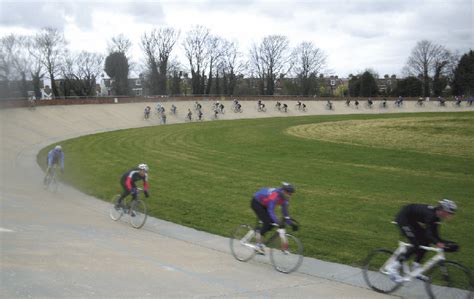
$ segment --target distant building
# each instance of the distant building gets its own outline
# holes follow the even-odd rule
[[[390,94],[396,89],[397,85],[397,80],[396,75],[394,75],[390,76],[386,74],[383,78],[376,79],[376,81],[378,88],[379,94],[383,94],[388,95]]]

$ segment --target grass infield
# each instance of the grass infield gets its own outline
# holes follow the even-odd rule
[[[150,167],[150,198],[147,202],[152,216],[227,237],[239,223],[254,223],[255,217],[250,208],[251,195],[259,188],[278,186],[282,180],[295,183],[297,190],[290,203],[290,214],[301,223],[301,230],[295,233],[305,245],[305,255],[325,260],[359,266],[370,250],[380,247],[396,248],[399,232],[391,222],[402,205],[410,203],[434,203],[443,198],[451,198],[459,204],[459,211],[455,218],[441,227],[441,237],[459,242],[462,250],[447,257],[474,269],[474,113],[436,113],[361,115],[314,116],[207,122],[122,130],[86,136],[61,142],[66,154],[66,181],[86,193],[107,200],[120,191],[119,178],[127,169],[146,162]],[[43,166],[49,146],[39,153],[38,162]]]

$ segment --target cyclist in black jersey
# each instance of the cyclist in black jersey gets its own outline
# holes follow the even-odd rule
[[[124,198],[131,194],[132,196],[132,200],[136,200],[138,197],[138,190],[136,184],[137,181],[142,180],[143,182],[143,191],[145,196],[149,198],[148,186],[149,188],[148,181],[148,175],[149,167],[145,164],[139,164],[137,168],[132,169],[123,174],[120,181],[123,190],[119,200],[114,208],[119,209],[122,204]]]
[[[426,251],[418,247],[420,246],[428,246],[435,243],[437,247],[446,249],[444,251],[457,251],[458,247],[454,242],[443,240],[439,235],[438,226],[441,221],[450,219],[456,211],[457,207],[454,201],[447,199],[442,199],[437,206],[422,204],[410,204],[403,207],[398,214],[396,218],[396,222],[399,227],[401,232],[409,241],[414,246],[407,249],[406,254],[401,254],[399,259],[387,268],[389,272],[395,281],[402,279],[399,273],[402,260],[408,260],[412,254],[416,254],[415,260],[412,266],[418,267]]]

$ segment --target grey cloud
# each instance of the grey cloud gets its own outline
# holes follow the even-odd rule
[[[163,8],[161,4],[156,2],[135,2],[129,4],[126,10],[123,10],[123,12],[132,15],[138,22],[156,24],[164,23],[165,14]]]
[[[92,11],[101,5],[100,3],[88,2],[56,1],[36,1],[18,2],[8,1],[6,2],[0,2],[1,13],[0,24],[7,26],[15,26],[27,28],[37,29],[45,27],[53,27],[62,30],[70,18],[80,28],[92,28]]]
[[[62,13],[58,13],[57,5],[53,3],[29,2],[0,2],[0,9],[1,13],[0,21],[0,25],[11,27],[16,26],[31,29],[37,29],[48,26],[63,29],[65,22],[65,17]]]

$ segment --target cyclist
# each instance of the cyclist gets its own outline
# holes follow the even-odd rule
[[[327,109],[332,110],[333,109],[333,105],[331,101],[329,100],[328,99],[326,105]]]
[[[138,196],[138,190],[136,184],[137,181],[142,180],[143,184],[144,195],[149,198],[148,185],[148,175],[149,167],[145,164],[139,164],[137,167],[130,170],[123,174],[120,181],[123,191],[119,199],[116,204],[115,209],[119,210],[122,204],[124,198],[131,194],[132,196],[132,201],[137,200]]]
[[[302,102],[301,101],[297,101],[296,108],[297,110],[301,110],[302,108]]]
[[[54,166],[56,166],[60,167],[62,173],[64,173],[64,153],[62,149],[61,145],[56,145],[53,149],[48,152],[47,161],[47,167],[46,174],[44,178],[44,184],[48,183],[47,182],[47,179],[50,174],[51,170]]]
[[[263,188],[254,193],[251,203],[251,207],[257,216],[259,220],[263,222],[263,225],[257,233],[256,238],[256,249],[257,253],[263,254],[262,237],[274,227],[280,227],[281,225],[279,220],[275,213],[276,206],[281,206],[282,211],[286,224],[291,225],[294,231],[298,231],[298,226],[292,222],[288,212],[289,200],[291,196],[296,190],[292,184],[284,182],[280,188]]]
[[[368,108],[372,108],[373,104],[373,102],[371,98],[370,97],[367,101],[367,104]]]
[[[145,119],[149,119],[150,111],[151,113],[151,108],[150,106],[146,106],[144,110],[144,117]]]
[[[428,246],[435,243],[437,247],[446,249],[444,251],[457,251],[457,246],[454,242],[442,240],[438,233],[438,225],[440,221],[450,219],[456,211],[457,207],[454,201],[447,199],[442,199],[437,206],[422,204],[410,204],[403,207],[398,214],[396,218],[396,222],[400,229],[402,234],[409,240],[413,247],[408,248],[405,254],[401,254],[398,260],[387,266],[387,270],[394,281],[399,282],[403,280],[399,272],[402,262],[409,259],[411,255],[416,254],[416,258],[412,265],[414,269],[420,267],[420,263],[426,251],[418,247],[421,246]],[[425,278],[420,275],[420,278]]]

